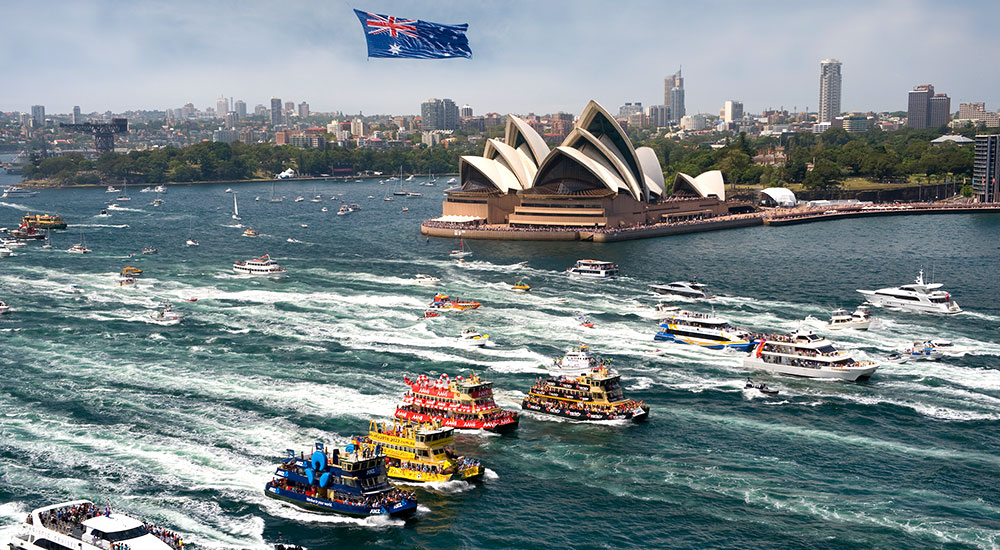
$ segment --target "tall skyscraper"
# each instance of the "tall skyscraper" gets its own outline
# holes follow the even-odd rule
[[[78,106],[73,106],[72,112],[71,123],[77,124],[82,122],[81,113],[81,108]]]
[[[280,99],[273,96],[270,101],[270,116],[272,125],[278,125],[283,123],[282,103]]]
[[[928,126],[932,128],[937,128],[948,125],[951,117],[950,104],[950,99],[946,94],[940,93],[930,97],[929,110]]]
[[[236,100],[233,105],[233,111],[235,111],[240,119],[245,119],[247,116],[247,107],[246,103],[242,100]]]
[[[460,109],[460,116],[463,117],[472,117],[473,115],[473,110],[471,106],[467,104],[463,105]]]
[[[975,141],[974,163],[973,170],[973,194],[980,202],[1000,202],[1000,161],[1000,135],[993,134],[991,135],[977,135]]]
[[[916,129],[935,128],[947,125],[950,120],[950,99],[946,94],[940,93],[936,94],[933,85],[928,84],[917,86],[908,93],[908,107],[907,126]]]
[[[726,123],[731,123],[743,119],[743,106],[742,102],[733,100],[727,100],[724,105],[723,114],[723,121]]]
[[[422,103],[421,108],[422,128],[424,131],[441,130],[453,130],[458,129],[459,113],[457,105],[450,99],[440,99],[432,98]]]
[[[295,114],[295,103],[292,101],[286,101],[284,104],[284,111],[286,115],[290,115]]]
[[[684,80],[680,69],[678,72],[665,78],[664,83],[664,105],[669,106],[670,111],[669,116],[671,122],[678,122],[685,114]]]
[[[228,99],[224,97],[220,96],[217,100],[216,105],[216,117],[221,119],[225,119],[227,113],[230,111]]]
[[[298,116],[302,118],[310,117],[310,108],[307,102],[304,101],[299,103],[298,108]]]
[[[819,122],[831,122],[841,113],[841,62],[834,59],[826,59],[821,62],[820,92],[819,115]]]
[[[32,120],[34,127],[40,127],[44,125],[45,121],[45,107],[42,105],[33,105],[31,108],[31,112]]]

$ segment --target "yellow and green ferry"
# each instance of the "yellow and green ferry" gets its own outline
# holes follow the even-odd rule
[[[66,229],[67,225],[61,216],[57,215],[43,214],[34,214],[26,213],[22,220],[22,226],[38,229],[52,229],[59,230]]]
[[[457,480],[474,481],[481,480],[486,470],[477,460],[458,455],[451,447],[454,442],[454,428],[445,426],[435,422],[422,423],[406,420],[394,420],[392,425],[371,420],[368,436],[360,442],[364,447],[384,453],[387,458],[387,472],[389,477],[414,482],[432,482]]]

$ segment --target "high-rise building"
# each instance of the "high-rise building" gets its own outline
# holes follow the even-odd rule
[[[278,125],[283,123],[282,101],[276,97],[272,97],[270,101],[270,119],[272,125]]]
[[[35,127],[42,127],[45,123],[45,107],[42,105],[33,105],[31,108],[31,112],[32,122]]]
[[[825,59],[821,63],[819,118],[819,122],[831,122],[841,113],[841,62],[834,59]]]
[[[971,103],[960,103],[958,119],[968,121],[977,121],[982,122],[985,127],[989,128],[996,127],[1000,127],[1000,114],[992,111],[987,111],[984,102],[975,102]]]
[[[421,108],[422,128],[424,131],[443,130],[453,130],[458,129],[459,111],[457,105],[450,99],[440,99],[432,98],[422,103]]]
[[[82,122],[81,112],[81,108],[78,106],[73,106],[72,111],[71,124],[77,124]]]
[[[629,103],[631,102],[627,102],[622,106],[620,106],[619,110],[618,119],[628,119],[632,115],[636,113],[643,113],[643,110],[641,102]]]
[[[723,114],[723,121],[726,123],[732,123],[743,119],[743,106],[742,102],[733,100],[727,100],[724,105]]]
[[[930,98],[934,96],[934,89],[933,85],[927,84],[917,86],[908,93],[907,126],[916,129],[928,128],[930,110]]]
[[[257,116],[267,117],[268,113],[268,109],[265,105],[261,104],[257,104],[254,109],[254,115]]]
[[[365,135],[365,127],[364,120],[360,117],[356,117],[350,121],[350,130],[352,135],[356,137],[361,137]]]
[[[948,125],[951,117],[950,106],[950,99],[946,94],[940,93],[931,97],[929,103],[929,109],[928,126],[932,128],[937,128]]]
[[[193,118],[195,114],[196,110],[194,104],[189,102],[185,104],[181,109],[183,118],[188,119]]]
[[[472,117],[473,115],[473,110],[471,106],[467,104],[461,107],[460,112],[460,116],[463,117]]]
[[[649,125],[655,128],[664,128],[670,125],[670,110],[668,105],[652,105],[647,108],[647,116]]]
[[[238,113],[233,111],[229,111],[225,116],[225,123],[226,127],[232,129],[236,127],[239,119]]]
[[[307,102],[304,101],[299,103],[298,108],[298,116],[301,118],[305,118],[310,116],[310,108]]]
[[[216,105],[216,117],[224,119],[229,111],[230,111],[228,99],[224,97],[220,96],[217,100]]]
[[[684,80],[679,69],[678,72],[665,78],[664,83],[664,105],[668,105],[670,111],[669,116],[671,122],[678,122],[686,113],[685,109]]]
[[[981,202],[1000,202],[1000,161],[1000,135],[993,134],[991,135],[977,135],[975,141],[974,163],[973,170],[973,191],[975,198]]]
[[[295,114],[295,103],[292,101],[286,101],[284,104],[284,113],[286,116],[286,118],[291,115]]]
[[[241,119],[247,119],[247,107],[246,103],[242,100],[236,100],[233,105],[233,110],[237,115]]]

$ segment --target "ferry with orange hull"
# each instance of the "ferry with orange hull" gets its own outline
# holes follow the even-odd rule
[[[517,412],[502,409],[496,405],[493,396],[492,382],[484,381],[474,373],[467,378],[459,377],[451,380],[445,373],[435,380],[423,375],[414,381],[404,377],[404,381],[411,387],[403,397],[404,404],[397,406],[395,417],[420,423],[437,422],[443,426],[462,429],[479,429],[500,432],[516,429],[520,418]]]

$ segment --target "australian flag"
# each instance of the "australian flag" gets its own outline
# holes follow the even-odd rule
[[[368,57],[383,58],[410,58],[429,59],[463,57],[471,57],[471,52],[466,35],[468,24],[456,25],[448,25],[365,12],[354,9],[367,36]]]

